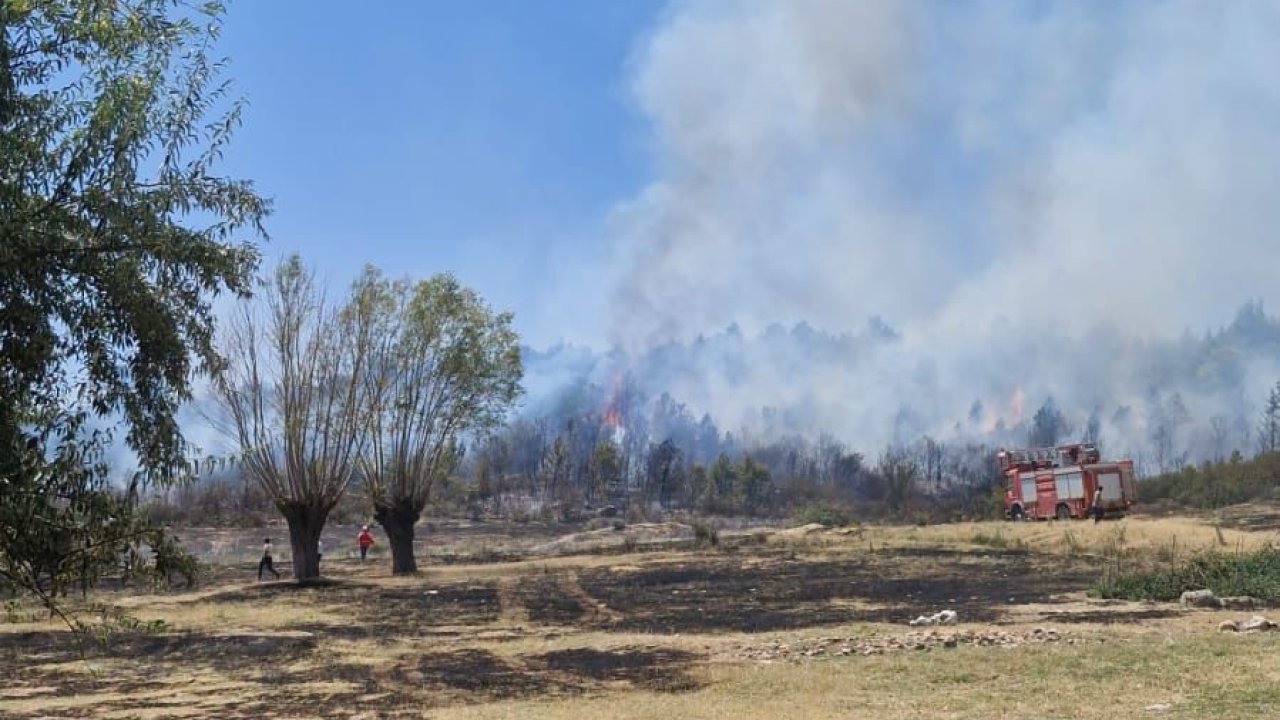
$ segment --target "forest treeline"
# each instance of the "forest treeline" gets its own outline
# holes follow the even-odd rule
[[[606,513],[637,519],[656,518],[672,513],[749,516],[767,519],[829,517],[869,521],[888,519],[929,522],[1000,517],[999,478],[993,459],[998,446],[981,442],[946,443],[927,436],[909,444],[889,447],[870,458],[827,433],[812,439],[797,435],[770,440],[722,431],[708,414],[697,417],[667,393],[649,403],[634,383],[620,382],[608,387],[584,385],[559,413],[515,419],[480,441],[465,447],[455,471],[435,488],[427,513],[437,516],[571,522]],[[1240,453],[1146,478],[1141,483],[1141,501],[1207,509],[1267,497],[1280,483],[1280,383],[1270,391],[1255,431],[1257,457]],[[274,514],[270,499],[232,467],[154,496],[151,510],[167,522],[257,525]],[[1050,401],[1032,416],[1024,442],[1034,446],[1090,439],[1088,426],[1077,437]],[[333,514],[336,522],[366,522],[368,505],[357,477]]]

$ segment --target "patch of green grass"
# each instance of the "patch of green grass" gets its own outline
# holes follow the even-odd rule
[[[848,510],[840,506],[828,503],[812,503],[798,508],[792,516],[792,525],[799,526],[816,523],[829,527],[841,527],[848,526],[852,521],[852,517]]]
[[[1269,546],[1252,552],[1205,552],[1171,563],[1168,567],[1152,570],[1131,570],[1116,569],[1106,574],[1091,590],[1096,597],[1135,600],[1176,601],[1182,592],[1207,588],[1222,596],[1248,595],[1267,602],[1280,602],[1280,551]]]
[[[695,547],[713,547],[719,544],[719,535],[718,530],[714,525],[707,521],[703,520],[695,520],[692,526],[695,538]]]
[[[999,549],[1027,549],[1027,543],[1021,539],[1008,537],[1004,534],[1003,530],[998,529],[993,532],[979,531],[974,534],[970,539],[973,544],[988,547]]]

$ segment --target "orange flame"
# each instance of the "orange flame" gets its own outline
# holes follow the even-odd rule
[[[1023,419],[1025,395],[1020,386],[1016,386],[1009,403],[1009,410],[1012,416],[1013,424],[1019,422]]]
[[[616,372],[612,379],[608,400],[602,415],[602,421],[605,427],[612,430],[616,442],[622,431],[622,416],[620,406],[621,400],[622,378],[621,372]]]

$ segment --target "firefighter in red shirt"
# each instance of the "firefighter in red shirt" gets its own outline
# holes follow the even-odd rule
[[[357,540],[360,552],[361,561],[364,562],[366,558],[368,550],[374,543],[374,539],[367,525],[363,527],[358,535]]]

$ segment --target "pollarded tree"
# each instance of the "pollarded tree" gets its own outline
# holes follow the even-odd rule
[[[347,303],[335,308],[316,287],[312,276],[296,255],[281,264],[270,281],[263,281],[259,300],[244,303],[228,324],[222,348],[226,359],[216,376],[217,396],[228,421],[226,430],[237,439],[243,471],[263,488],[288,523],[295,579],[305,582],[319,576],[318,540],[327,518],[350,484],[366,434],[369,361],[375,347],[378,301],[365,286],[357,282]]]
[[[377,519],[389,536],[394,573],[413,573],[417,568],[413,550],[414,528],[428,502],[433,486],[456,467],[463,439],[477,439],[502,422],[521,391],[522,365],[511,313],[493,313],[476,292],[466,288],[450,275],[440,275],[415,283],[387,281],[376,269],[368,268],[358,284],[369,296],[378,298],[379,313],[376,355],[367,372],[369,429],[367,446],[361,456],[361,472]]]
[[[0,573],[10,584],[48,595],[76,582],[90,583],[99,572],[121,566],[175,567],[177,548],[113,491],[103,457],[107,435],[92,430],[122,425],[146,481],[169,481],[184,467],[187,450],[175,416],[179,406],[190,398],[192,376],[214,364],[212,299],[218,292],[247,292],[257,260],[253,245],[268,207],[248,183],[217,175],[215,165],[239,120],[240,108],[217,78],[220,67],[207,53],[219,30],[221,10],[217,2],[189,8],[168,0],[5,0],[0,3]],[[131,559],[145,545],[153,551]]]

